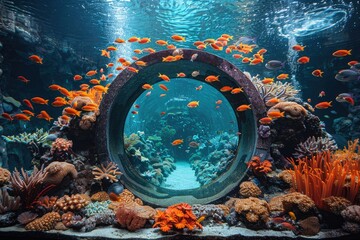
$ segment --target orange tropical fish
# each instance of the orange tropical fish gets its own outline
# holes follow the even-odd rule
[[[164,57],[162,57],[162,62],[171,62],[175,61],[175,57],[171,55]]]
[[[272,84],[274,81],[274,79],[272,78],[264,78],[262,81],[263,84]]]
[[[57,91],[60,87],[61,89],[61,86],[56,84],[53,84],[48,87],[48,88],[54,91]]]
[[[198,45],[196,48],[200,50],[201,50],[205,49],[207,45],[205,44],[200,44],[202,45]]]
[[[42,119],[44,119],[50,122],[53,118],[51,117],[50,116],[46,111],[42,110],[36,117]]]
[[[219,104],[217,105],[222,104],[222,100],[218,100],[214,103],[217,104]]]
[[[116,51],[117,49],[118,48],[114,46],[111,46],[107,47],[107,50],[110,51]]]
[[[222,36],[216,39],[216,41],[224,42],[229,40],[227,39],[229,38],[222,37]]]
[[[310,60],[310,58],[306,56],[302,56],[304,57],[301,57],[296,61],[301,64],[305,64],[309,62]]]
[[[91,70],[87,72],[86,75],[87,76],[89,77],[94,75],[97,74],[97,70]]]
[[[1,116],[9,121],[12,121],[13,119],[13,118],[10,114],[6,113],[2,113]]]
[[[147,63],[143,61],[137,61],[134,63],[138,66],[147,66]]]
[[[23,76],[18,76],[17,78],[22,82],[26,83],[26,84],[31,81],[29,80]]]
[[[200,85],[194,89],[198,90],[196,91],[200,91],[203,87],[204,86]]]
[[[31,101],[34,103],[40,104],[44,104],[48,105],[48,101],[50,100],[45,100],[44,98],[38,97],[33,97],[32,99],[31,97]]]
[[[242,105],[238,106],[236,110],[240,112],[245,111],[249,109],[251,109],[251,104],[246,105],[245,103],[244,105]]]
[[[281,74],[276,77],[278,80],[282,80],[287,79],[289,78],[289,74]]]
[[[135,115],[138,114],[138,111],[134,111],[136,110],[130,112]]]
[[[162,90],[167,91],[168,91],[168,88],[163,84],[159,84],[159,86]]]
[[[186,74],[182,72],[178,73],[177,72],[177,77],[186,77]]]
[[[92,84],[97,85],[101,84],[100,83],[100,80],[95,79],[91,79],[89,82]]]
[[[139,72],[139,70],[133,67],[127,67],[126,69],[132,72],[137,73]]]
[[[76,81],[82,80],[82,76],[80,75],[74,75],[73,79]]]
[[[344,100],[349,103],[350,103],[350,105],[354,106],[355,102],[353,98],[351,97],[344,97]]]
[[[68,107],[64,108],[65,115],[66,114],[72,116],[76,116],[80,117],[81,111],[79,111],[71,107]]]
[[[223,49],[223,47],[218,45],[215,43],[211,43],[210,45],[212,48],[213,49],[217,51],[222,51]]]
[[[34,110],[34,108],[31,102],[27,99],[23,99],[23,101],[25,105],[33,110]]]
[[[117,62],[123,63],[126,62],[126,59],[122,57],[121,57],[117,59]]]
[[[144,84],[143,83],[142,88],[146,90],[153,89],[153,87],[149,84]]]
[[[233,58],[237,59],[242,58],[244,57],[240,54],[233,54],[233,56],[232,54]]]
[[[152,48],[145,48],[144,47],[143,52],[147,52],[151,54],[156,52],[156,50]]]
[[[84,105],[81,109],[84,111],[88,111],[91,112],[97,110],[98,108],[94,106],[85,105],[85,107]]]
[[[178,139],[174,140],[171,144],[174,146],[178,146],[177,145],[183,144],[183,139]]]
[[[234,90],[232,89],[234,88],[229,86],[225,86],[220,89],[221,92],[226,92]]]
[[[131,65],[131,62],[130,61],[126,61],[121,64],[126,67],[127,67]]]
[[[344,57],[352,54],[351,53],[352,50],[351,49],[349,50],[339,50],[335,51],[332,55],[336,57]]]
[[[125,43],[125,40],[120,38],[116,38],[114,42],[117,43]]]
[[[175,57],[175,61],[177,61],[184,58],[183,55],[183,54],[179,55],[176,55]]]
[[[106,81],[106,76],[107,75],[103,74],[102,75],[100,78],[101,81]]]
[[[179,35],[172,35],[171,37],[174,41],[181,42],[181,41],[183,42],[187,41],[184,39],[186,38]]]
[[[292,48],[293,50],[298,51],[304,51],[304,48],[307,46],[298,45],[294,45]]]
[[[202,41],[196,41],[192,44],[197,47],[197,46],[201,45],[205,45],[206,44]]]
[[[265,118],[261,118],[259,121],[260,123],[264,125],[268,125],[272,123],[272,118],[268,117],[263,117]]]
[[[136,108],[140,108],[140,105],[139,104],[135,104],[134,107]]]
[[[25,115],[27,114],[20,113],[19,114],[15,114],[13,117],[13,119],[25,121],[30,121],[31,116]]]
[[[319,69],[315,69],[317,70],[312,71],[312,75],[316,77],[324,77],[322,75],[324,72]]]
[[[360,62],[353,60],[355,61],[352,61],[348,62],[348,64],[350,67],[355,65]]]
[[[267,50],[263,48],[264,49],[260,49],[257,53],[261,55],[265,54],[267,51]]]
[[[113,65],[115,64],[111,62],[107,64],[106,65],[107,68],[115,66]]]
[[[247,57],[245,57],[242,59],[242,63],[248,63],[252,61],[252,59]]]
[[[107,76],[108,79],[113,77],[115,75],[113,73],[109,73]]]
[[[125,69],[123,68],[125,67],[119,66],[116,68],[117,71],[121,71]]]
[[[140,39],[139,38],[138,43],[143,44],[145,44],[151,42],[151,39],[149,38],[145,38],[147,37]]]
[[[58,91],[65,96],[70,97],[72,96],[72,92],[71,94],[67,89],[62,87],[63,88],[59,88]]]
[[[274,111],[268,111],[267,114],[268,117],[273,119],[277,119],[280,118],[285,117],[284,113],[286,112]]]
[[[228,34],[222,34],[221,37],[228,39],[233,39],[233,36],[232,36]]]
[[[215,43],[217,41],[214,39],[207,39],[203,41],[204,43],[209,44]]]
[[[212,82],[219,81],[219,74],[218,76],[212,75],[210,75],[206,77],[205,80],[207,82],[211,83]]]
[[[272,98],[265,103],[266,106],[270,107],[275,105],[281,101],[281,100],[275,97],[273,98]]]
[[[160,97],[165,97],[167,95],[165,94],[160,94]]]
[[[34,113],[28,110],[22,110],[22,113],[32,116],[34,116]]]
[[[195,108],[199,106],[199,101],[192,101],[188,103],[187,106],[187,107],[191,108]]]
[[[66,115],[62,115],[61,117],[60,115],[60,119],[66,121],[67,122],[71,120],[71,118],[70,117]]]
[[[42,63],[43,58],[42,58],[37,55],[31,55],[30,57],[29,55],[29,59],[34,62],[39,64],[43,64],[43,61]]]
[[[140,59],[138,57],[134,56],[132,56],[131,59],[135,61],[138,61]]]
[[[104,72],[104,69],[102,67],[99,72],[102,73]]]
[[[131,36],[128,40],[128,42],[132,42],[130,43],[134,42],[137,42],[141,39],[135,36],[132,37]]]
[[[107,93],[108,89],[108,85],[104,87],[105,86],[100,85],[96,85],[92,88],[100,92],[102,92]]]
[[[163,80],[169,82],[170,82],[170,79],[167,75],[159,73],[159,76],[157,77],[159,77]]]
[[[225,53],[228,54],[232,52],[232,49],[229,47],[228,46],[225,50]],[[233,57],[235,58],[234,55]]]
[[[163,112],[160,113],[161,116],[165,115],[167,113],[163,111]]]
[[[103,56],[109,58],[110,58],[110,52],[103,49],[102,51],[101,49],[101,56]]]
[[[157,40],[155,43],[161,46],[168,45],[168,42],[163,40]]]
[[[86,89],[84,88],[88,89],[89,87],[89,85],[84,83],[85,84],[81,84],[80,87],[82,90],[83,88]]]
[[[231,90],[231,94],[237,94],[244,91],[243,90],[242,88],[235,88]]]
[[[332,101],[329,102],[321,102],[315,105],[315,108],[320,109],[326,109],[333,106],[331,105]]]
[[[68,104],[67,103],[67,102],[55,100],[54,103],[53,101],[51,105],[55,107],[62,107]]]
[[[140,49],[136,49],[132,51],[137,54],[142,54],[142,50]]]
[[[256,58],[254,58],[250,63],[250,65],[255,65],[259,64],[263,62],[262,59]]]
[[[172,44],[168,45],[167,44],[167,49],[174,50],[172,49],[176,49],[176,46]]]

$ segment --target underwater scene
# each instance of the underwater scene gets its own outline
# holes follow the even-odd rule
[[[76,1],[66,0],[0,0],[0,239],[299,239],[360,239],[360,2],[356,0],[221,0],[80,0]]]

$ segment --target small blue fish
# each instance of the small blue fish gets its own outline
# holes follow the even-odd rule
[[[283,68],[285,66],[285,62],[283,62],[276,60],[271,60],[269,61],[265,64],[265,67],[270,70],[277,70]]]

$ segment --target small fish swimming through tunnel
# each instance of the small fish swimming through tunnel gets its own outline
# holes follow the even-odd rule
[[[100,106],[101,114],[97,125],[96,136],[98,140],[98,156],[103,161],[115,161],[122,172],[122,182],[128,189],[148,203],[159,206],[168,206],[181,201],[204,204],[220,199],[233,190],[246,175],[247,167],[246,163],[255,155],[266,158],[269,147],[269,141],[258,137],[257,128],[258,120],[266,115],[266,108],[258,92],[250,80],[238,69],[226,60],[215,55],[201,51],[188,49],[160,51],[138,60],[146,62],[146,66],[130,65],[136,69],[122,71],[112,83]],[[169,56],[179,56],[176,61],[162,61]]]

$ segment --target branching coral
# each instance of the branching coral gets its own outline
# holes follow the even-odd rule
[[[261,157],[255,156],[247,163],[248,168],[251,169],[254,174],[255,175],[259,177],[265,176],[268,173],[272,171],[272,165],[270,161],[268,160],[261,161],[260,158]]]
[[[48,135],[48,132],[44,131],[41,127],[41,129],[36,129],[36,131],[32,133],[27,133],[25,132],[18,135],[6,136],[2,136],[5,141],[8,142],[15,142],[20,143],[29,144],[33,142],[38,145],[47,146],[49,146],[49,143],[47,139]]]
[[[5,188],[0,188],[0,214],[3,214],[10,211],[15,211],[19,209],[21,204],[20,201],[20,197],[14,197],[10,196]]]
[[[314,136],[310,137],[306,140],[306,141],[299,144],[297,146],[295,149],[296,153],[293,155],[297,158],[310,157],[314,154],[319,152],[323,152],[328,150],[333,151],[337,150],[337,145],[335,141],[334,140],[327,137],[321,137],[317,138]]]
[[[182,230],[186,228],[191,231],[197,228],[202,229],[202,225],[197,221],[196,217],[192,211],[192,207],[188,204],[184,203],[181,203],[170,206],[164,211],[157,210],[157,213],[155,217],[155,222],[153,227],[160,227],[161,232],[168,232],[171,230]]]
[[[48,231],[54,229],[55,226],[57,222],[61,221],[61,217],[59,213],[55,212],[51,212],[46,214],[40,218],[36,219],[33,221],[27,224],[25,227],[26,230],[37,231]]]
[[[22,167],[21,174],[16,168],[11,177],[11,184],[13,189],[16,196],[20,196],[23,205],[26,209],[30,208],[33,203],[38,200],[38,198],[45,194],[45,193],[55,186],[51,185],[44,186],[44,180],[47,174],[42,167],[40,170],[35,167],[30,176]]]
[[[261,80],[257,77],[259,76],[255,76],[251,78],[252,82],[258,91],[260,95],[264,101],[265,102],[272,98],[276,98],[284,100],[295,96],[298,94],[299,90],[297,90],[289,83],[288,82],[284,83],[280,81],[277,81],[272,84],[263,84]]]
[[[290,158],[290,161],[294,168],[294,181],[293,188],[297,191],[305,194],[315,201],[316,206],[324,210],[324,204],[323,199],[332,196],[344,197],[354,204],[357,200],[356,198],[360,188],[359,178],[360,180],[360,161],[354,160],[351,158],[344,159],[337,156],[329,151],[318,153],[311,158],[304,158],[296,160]]]
[[[71,210],[69,211],[74,211],[82,209],[84,207],[89,204],[89,201],[85,199],[82,195],[78,194],[77,194],[69,196],[67,195],[66,195],[59,199],[57,201],[55,205],[55,210],[58,211],[60,210],[65,212]]]
[[[102,164],[101,163],[101,168],[95,166],[92,172],[92,174],[96,177],[93,179],[98,180],[106,179],[109,180],[111,182],[116,182],[118,181],[117,176],[121,175],[122,174],[119,170],[116,164],[117,163],[111,162],[105,166]]]
[[[10,179],[11,174],[10,171],[6,170],[8,169],[2,168],[0,166],[0,187],[8,183]]]

